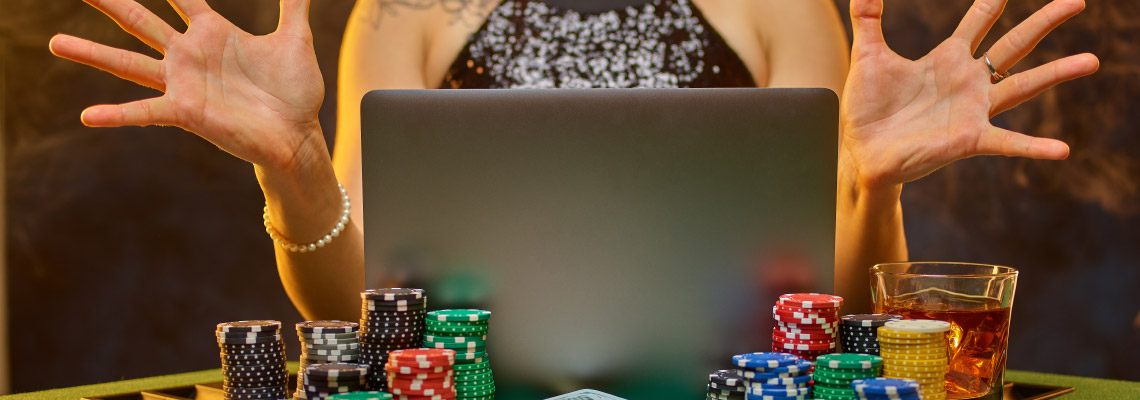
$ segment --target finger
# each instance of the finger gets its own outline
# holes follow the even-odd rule
[[[1069,154],[1069,147],[1064,142],[1054,139],[1034,137],[992,126],[988,131],[983,133],[978,141],[976,150],[973,155],[997,155],[1047,160],[1062,160],[1067,158]]]
[[[50,51],[57,56],[96,68],[132,82],[161,91],[165,91],[165,85],[162,78],[162,66],[160,61],[140,54],[99,44],[88,40],[67,35],[60,34],[53,37],[49,43]]]
[[[1021,73],[1015,74],[995,85],[990,93],[991,105],[990,116],[999,114],[1035,97],[1047,90],[1061,83],[1095,73],[1100,67],[1099,59],[1095,55],[1086,53],[1063,58]]]
[[[853,34],[853,53],[868,52],[876,47],[886,45],[882,30],[883,0],[851,0],[850,10]]]
[[[195,17],[204,13],[208,13],[212,10],[208,5],[205,0],[167,0],[170,4],[187,24]]]
[[[1085,8],[1085,0],[1054,0],[1019,24],[998,40],[988,52],[991,60],[998,71],[1007,71],[1032,51],[1042,39],[1065,21],[1078,14]]]
[[[165,97],[160,97],[116,105],[97,105],[84,110],[81,116],[83,124],[90,127],[110,127],[164,125],[175,125],[175,120],[171,105]]]
[[[311,35],[310,25],[309,24],[310,0],[281,0],[280,5],[280,17],[279,21],[278,32],[282,32],[287,34],[300,36]]]
[[[971,54],[975,52],[992,27],[996,22],[1002,13],[1008,0],[975,0],[959,24],[952,36],[965,41],[969,43]]]
[[[163,52],[167,43],[178,33],[173,28],[149,10],[132,0],[83,0],[99,10],[114,20],[123,29],[159,52]]]

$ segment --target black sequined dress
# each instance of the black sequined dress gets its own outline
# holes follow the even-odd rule
[[[449,69],[440,88],[591,88],[756,87],[755,82],[743,62],[690,0],[652,0],[643,4],[611,9],[582,12],[540,0],[505,0],[496,7],[478,30],[472,34],[464,48]]]

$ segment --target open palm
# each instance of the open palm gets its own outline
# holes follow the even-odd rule
[[[1065,159],[1069,152],[1068,146],[1057,140],[1033,137],[992,126],[990,118],[1019,104],[1062,82],[1090,74],[1098,70],[1099,62],[1091,53],[1072,56],[1000,80],[993,77],[985,59],[1000,73],[1005,72],[1028,54],[1050,31],[1085,8],[1083,0],[1055,0],[1024,21],[996,42],[983,58],[975,58],[974,53],[1004,9],[1007,0],[976,0],[952,36],[921,59],[912,61],[898,55],[887,46],[881,30],[882,0],[852,0],[851,9],[854,34],[851,69],[846,85],[842,108],[843,149],[861,183],[870,186],[897,185],[918,179],[956,160],[981,155],[998,155],[1044,159]]]
[[[308,20],[308,0],[284,0],[279,28],[267,36],[253,36],[241,30],[209,8],[204,0],[170,0],[189,27],[181,34],[134,0],[84,0],[112,18],[124,29],[164,55],[161,60],[66,35],[56,35],[49,46],[56,55],[95,67],[131,81],[163,92],[163,96],[119,105],[98,105],[85,110],[81,119],[86,125],[100,127],[174,125],[194,133],[236,156],[257,165],[283,167],[290,163],[301,144],[318,136],[317,115],[323,99],[323,82],[315,57]]]

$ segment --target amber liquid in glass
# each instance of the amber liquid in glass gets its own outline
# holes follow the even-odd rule
[[[959,296],[941,296],[937,299],[924,298],[916,302],[917,295],[911,300],[904,297],[895,298],[890,304],[882,305],[877,312],[898,314],[910,319],[931,319],[951,322],[951,331],[948,336],[950,351],[949,369],[946,378],[946,387],[949,397],[955,399],[969,399],[986,395],[996,388],[999,392],[1006,361],[1010,315],[1010,307],[1003,308],[995,299],[963,298]]]

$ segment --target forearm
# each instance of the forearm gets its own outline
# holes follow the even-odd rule
[[[332,230],[343,210],[342,199],[329,155],[319,128],[315,126],[289,166],[281,169],[254,167],[266,198],[271,224],[282,236],[295,243],[309,243],[317,241]],[[358,296],[363,289],[364,275],[362,234],[360,229],[351,218],[342,233],[323,247],[312,252],[302,253],[289,252],[278,246],[274,246],[279,274],[288,296],[306,319],[332,319],[351,320],[357,318]]]
[[[835,257],[835,289],[837,294],[845,298],[845,309],[850,313],[871,312],[869,268],[878,263],[894,261],[904,261],[908,258],[900,199],[902,184],[874,187],[858,179],[858,166],[853,164],[851,158],[841,153],[839,163],[837,196]]]

